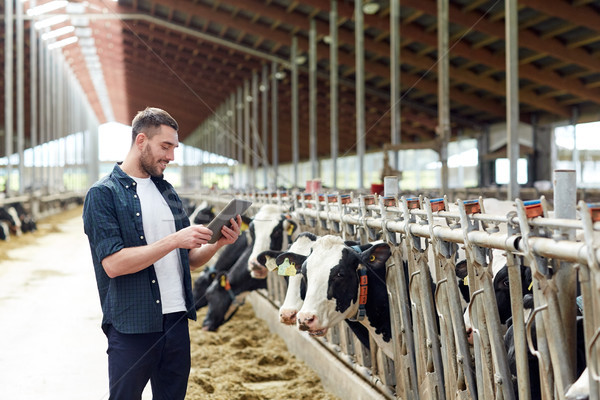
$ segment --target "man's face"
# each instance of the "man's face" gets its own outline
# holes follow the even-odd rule
[[[167,165],[170,161],[174,160],[174,150],[178,145],[178,136],[176,131],[172,128],[162,124],[159,128],[159,132],[150,139],[146,136],[141,153],[140,164],[142,171],[153,177],[158,177],[162,176]]]

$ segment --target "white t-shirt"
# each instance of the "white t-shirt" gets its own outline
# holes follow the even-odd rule
[[[137,192],[141,205],[143,228],[147,243],[151,244],[176,231],[173,215],[166,201],[150,178],[133,178],[137,183]],[[183,283],[183,272],[178,249],[175,249],[154,263],[160,291],[163,314],[182,311],[186,311]]]

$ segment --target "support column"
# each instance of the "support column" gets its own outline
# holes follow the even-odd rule
[[[252,76],[252,120],[251,126],[252,148],[252,171],[251,175],[252,177],[251,186],[255,189],[257,186],[257,172],[259,164],[259,152],[258,148],[259,144],[258,121],[258,107],[259,103],[258,86],[258,73],[255,71]]]
[[[271,123],[272,129],[272,157],[273,179],[274,188],[278,188],[278,165],[279,161],[278,150],[278,134],[279,136],[278,127],[278,86],[277,73],[278,65],[276,62],[272,62],[271,69],[271,97],[272,113],[271,117],[272,119]]]
[[[392,1],[390,4],[390,93],[391,145],[397,145],[401,143],[401,104],[400,67],[401,63],[400,56],[400,1]],[[399,170],[400,168],[399,151],[393,150],[392,165],[394,169]]]
[[[250,84],[247,79],[244,83],[243,103],[244,117],[244,164],[246,168],[246,188],[251,189],[252,180],[252,176],[250,154],[251,149],[250,144],[250,105],[248,99],[250,95]]]
[[[506,52],[506,66],[507,132],[507,151],[510,167],[510,180],[508,186],[508,200],[513,200],[519,196],[519,186],[517,178],[517,164],[519,157],[518,126],[519,122],[519,97],[518,74],[518,7],[517,0],[505,0],[505,7]]]
[[[14,132],[13,121],[13,55],[13,37],[14,33],[13,24],[13,0],[6,0],[4,3],[5,7],[4,12],[5,31],[4,42],[4,75],[5,125],[5,151],[8,161],[6,166],[5,187],[5,192],[8,197],[11,193],[10,184],[11,166],[11,156],[13,152],[13,136]]]
[[[319,179],[317,153],[317,55],[316,46],[316,23],[314,19],[310,19],[309,40],[309,154],[311,169],[311,179]],[[291,61],[295,63],[296,59]]]
[[[292,148],[293,178],[293,187],[299,187],[298,162],[299,164],[299,129],[298,106],[298,99],[299,95],[298,84],[298,69],[297,64],[295,61],[297,57],[297,36],[292,36],[291,51],[290,57],[291,59],[291,116]]]
[[[330,35],[330,151],[332,163],[333,175],[333,189],[337,191],[338,168],[337,163],[339,144],[339,132],[338,125],[339,121],[338,102],[338,25],[337,0],[331,0],[331,4],[329,21]]]
[[[364,66],[364,17],[362,8],[363,4],[363,0],[355,0],[355,57],[356,63],[355,67],[356,93],[356,128],[357,170],[358,180],[357,185],[359,190],[364,189],[364,168],[365,138],[366,133],[365,126],[365,111],[364,107],[365,99],[365,83],[364,79],[365,75]]]
[[[261,152],[263,172],[263,177],[265,188],[269,188],[268,175],[269,162],[268,159],[268,90],[269,86],[268,77],[268,65],[264,63],[262,70],[261,86],[260,88],[262,96],[262,114],[261,118],[262,124],[262,141]]]
[[[437,127],[440,140],[440,149],[439,156],[441,164],[441,184],[442,194],[448,193],[449,183],[448,158],[448,143],[450,139],[450,120],[449,73],[449,33],[448,29],[449,17],[449,0],[438,0],[437,4],[438,14],[437,27],[438,25],[438,127]]]

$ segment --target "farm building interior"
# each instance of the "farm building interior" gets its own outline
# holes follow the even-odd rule
[[[235,193],[271,203],[271,194],[285,203],[310,186],[334,196],[341,210],[342,196],[350,193],[364,205],[363,195],[384,194],[384,177],[394,175],[397,215],[410,215],[407,197],[420,196],[421,222],[427,227],[430,198],[444,198],[447,213],[449,203],[481,196],[516,201],[516,210],[525,209],[522,201],[542,199],[545,219],[551,209],[561,218],[573,217],[556,209],[558,183],[572,192],[573,214],[578,200],[577,223],[561,225],[566,242],[590,251],[554,249],[540,238],[537,250],[527,244],[488,242],[488,248],[498,247],[533,260],[538,256],[597,267],[596,213],[590,222],[580,215],[600,199],[600,136],[600,63],[600,0],[85,0],[3,0],[1,61],[3,74],[0,113],[0,206],[20,202],[38,218],[55,213],[58,205],[82,201],[87,189],[126,154],[101,156],[102,149],[116,147],[117,143],[102,141],[107,130],[119,131],[127,148],[131,140],[129,124],[138,111],[150,106],[167,110],[179,124],[180,150],[168,170],[177,190],[196,201],[209,199],[220,207],[214,193]],[[433,398],[442,378],[427,376],[419,388],[389,359],[376,355],[377,361],[359,357],[383,385],[372,384],[383,398]],[[561,398],[574,379],[567,371],[556,372],[546,396]],[[322,235],[345,221],[343,215],[321,232],[319,220],[302,201],[302,221]],[[434,239],[433,228],[419,237],[462,243],[483,243],[483,239],[441,234]],[[516,213],[502,221],[509,233],[529,215]],[[475,377],[463,379],[455,390],[473,396]],[[595,342],[597,321],[585,331],[590,356]],[[487,398],[495,382],[476,382],[481,398]],[[403,238],[412,234],[399,223],[388,228]],[[533,235],[543,224],[520,228],[519,235]],[[444,361],[433,358],[433,376]],[[597,400],[600,391],[596,381],[590,396]],[[548,351],[556,367],[560,352]],[[495,387],[507,398],[506,386]],[[270,285],[284,285],[269,278]]]

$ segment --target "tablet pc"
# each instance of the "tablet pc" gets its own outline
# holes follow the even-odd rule
[[[234,198],[228,203],[218,215],[209,223],[207,227],[213,232],[212,238],[207,242],[211,244],[219,240],[222,235],[221,232],[221,228],[225,225],[229,225],[230,223],[229,219],[233,218],[239,214],[240,215],[244,213],[252,203],[252,202],[240,199],[236,199]]]

